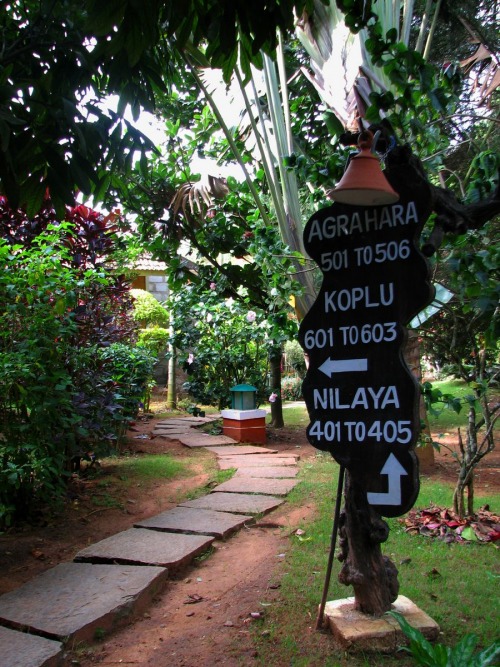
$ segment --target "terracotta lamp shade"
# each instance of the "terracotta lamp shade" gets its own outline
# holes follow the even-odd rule
[[[370,150],[371,140],[366,141],[359,141],[360,152],[351,158],[345,173],[335,189],[329,192],[330,198],[339,203],[362,206],[385,205],[394,203],[399,200],[399,195],[390,185],[382,171],[379,160]]]

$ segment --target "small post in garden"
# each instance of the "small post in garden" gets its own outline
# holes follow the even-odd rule
[[[246,384],[240,384],[231,388],[231,409],[222,410],[221,415],[223,419],[223,435],[233,438],[236,442],[242,442],[266,444],[266,429],[265,424],[266,410],[257,409],[257,391],[256,387]]]
[[[353,586],[354,597],[326,604],[326,613],[330,626],[338,641],[345,647],[395,651],[395,622],[381,618],[385,612],[394,609],[413,614],[410,621],[431,636],[439,630],[433,621],[399,593],[396,566],[381,552],[381,544],[388,538],[389,528],[382,517],[399,517],[413,506],[419,491],[418,461],[414,451],[420,428],[419,407],[419,387],[403,359],[407,323],[432,300],[433,294],[426,260],[419,249],[420,234],[431,211],[431,197],[428,184],[423,179],[416,179],[411,166],[407,164],[386,172],[389,183],[380,200],[368,183],[363,192],[348,184],[350,204],[337,201],[313,215],[304,229],[304,245],[311,258],[317,262],[323,274],[323,283],[317,299],[300,325],[299,341],[309,357],[309,367],[303,385],[303,392],[310,418],[307,435],[312,445],[331,454],[346,471],[345,502],[339,523],[341,569],[338,581]],[[360,144],[363,159],[374,160]]]

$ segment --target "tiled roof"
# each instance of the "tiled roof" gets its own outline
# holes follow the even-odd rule
[[[135,262],[133,268],[137,271],[166,271],[166,266],[165,262],[154,260],[147,256],[140,256]]]

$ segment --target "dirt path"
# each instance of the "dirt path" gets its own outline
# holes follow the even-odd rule
[[[300,520],[307,517],[312,508],[303,508],[297,513],[273,513],[272,520],[265,520],[249,529],[244,529],[227,541],[217,543],[214,553],[207,559],[184,572],[182,579],[170,582],[143,618],[113,635],[106,641],[75,655],[82,667],[88,667],[97,663],[104,665],[141,665],[155,667],[208,667],[212,665],[239,666],[252,664],[256,654],[249,636],[249,624],[260,622],[254,615],[265,615],[266,604],[272,604],[279,595],[280,574],[285,566],[289,535]]]
[[[200,667],[212,665],[234,666],[252,664],[256,653],[249,636],[249,625],[260,621],[255,616],[265,614],[266,604],[272,604],[279,595],[279,583],[285,562],[289,538],[302,521],[312,518],[315,508],[309,505],[293,510],[286,504],[252,526],[243,529],[225,541],[215,541],[213,552],[205,559],[194,564],[177,579],[170,582],[144,616],[107,639],[91,647],[77,647],[72,656],[83,667],[97,664],[106,665],[149,665],[157,667]],[[315,450],[295,431],[282,430],[268,445],[281,451],[298,452],[303,460],[315,455]],[[151,442],[141,442],[140,448],[151,451]],[[176,455],[186,452],[174,443],[168,448],[174,447]]]

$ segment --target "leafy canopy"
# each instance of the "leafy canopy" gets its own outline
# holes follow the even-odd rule
[[[276,45],[276,29],[291,30],[295,11],[299,14],[311,5],[311,0],[208,1],[190,0],[183,2],[156,0],[140,3],[135,0],[88,0],[80,3],[75,0],[10,0],[2,11],[0,21],[0,140],[2,152],[0,163],[0,188],[15,208],[22,204],[31,216],[39,210],[48,187],[57,210],[74,201],[75,189],[100,198],[110,185],[112,171],[130,169],[135,151],[149,152],[155,147],[123,117],[126,107],[130,107],[135,120],[142,109],[154,110],[156,95],[169,91],[183,71],[182,52],[203,41],[208,44],[206,57],[213,67],[222,67],[227,81],[239,57],[244,72],[249,73],[250,63],[260,64],[260,50],[271,53]],[[118,96],[117,112],[101,104],[108,95]]]

